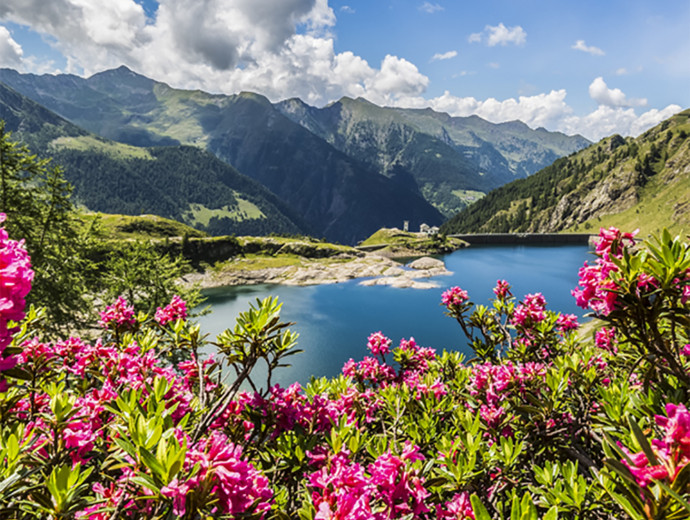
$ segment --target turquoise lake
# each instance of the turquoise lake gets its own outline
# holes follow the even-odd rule
[[[493,296],[492,289],[498,279],[506,279],[513,287],[512,292],[519,300],[527,293],[541,292],[545,296],[548,309],[583,316],[583,310],[577,307],[570,292],[577,284],[577,272],[584,262],[593,258],[586,246],[512,246],[473,246],[442,257],[452,275],[433,278],[440,286],[436,289],[404,289],[378,286],[366,287],[358,285],[358,280],[337,284],[302,287],[271,285],[246,286],[218,289],[208,292],[206,304],[211,306],[212,313],[199,319],[203,330],[213,337],[227,328],[232,328],[237,315],[248,308],[249,304],[271,295],[277,296],[283,304],[281,315],[283,321],[296,322],[292,329],[300,334],[298,347],[304,351],[291,358],[292,366],[275,372],[273,381],[285,385],[297,381],[305,385],[312,376],[336,376],[349,358],[359,360],[367,354],[366,344],[369,334],[380,330],[397,345],[401,338],[414,337],[418,344],[437,349],[457,350],[471,354],[458,324],[445,315],[440,303],[441,293],[450,286],[457,285],[468,291],[474,303],[486,303]]]

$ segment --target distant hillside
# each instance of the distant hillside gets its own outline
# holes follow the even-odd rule
[[[262,183],[304,218],[318,234],[341,242],[359,241],[383,226],[398,226],[407,219],[413,228],[421,223],[436,224],[496,186],[531,173],[557,158],[589,144],[584,138],[531,129],[519,122],[494,125],[478,118],[455,118],[429,110],[406,110],[378,107],[364,100],[345,99],[319,110],[294,99],[273,105],[264,97],[250,93],[229,96],[178,90],[120,67],[85,79],[73,75],[37,76],[0,68],[0,80],[76,124],[103,137],[136,146],[172,145],[187,144],[207,149],[242,172]]]
[[[363,99],[344,98],[321,109],[307,105],[298,99],[287,100],[275,105],[286,115],[342,151],[367,163],[385,175],[407,182],[415,182],[426,199],[446,215],[450,216],[488,191],[518,178],[526,177],[560,157],[591,144],[584,137],[531,129],[521,122],[494,124],[477,117],[454,117],[428,109],[418,110],[380,107]]]
[[[665,227],[675,232],[690,232],[690,110],[686,110],[665,121],[636,138],[625,139],[618,135],[611,136],[588,148],[564,158],[526,179],[516,181],[491,192],[483,199],[459,213],[441,227],[444,233],[490,232],[524,232],[593,231],[613,225],[630,231],[639,227],[643,234],[658,232]]]
[[[305,233],[311,231],[307,224],[278,198],[258,183],[243,175],[210,153],[194,147],[182,146],[160,148],[139,148],[107,140],[88,133],[4,85],[0,84],[0,119],[5,120],[7,130],[12,131],[14,137],[27,144],[31,150],[53,158],[54,162],[64,168],[65,177],[74,187],[73,198],[76,203],[94,211],[135,215],[149,213],[178,220],[213,234]]]

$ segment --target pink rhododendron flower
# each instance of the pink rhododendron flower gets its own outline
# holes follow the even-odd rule
[[[615,338],[616,334],[615,328],[611,328],[603,327],[595,332],[595,345],[599,348],[608,352],[615,355],[618,351]]]
[[[623,233],[612,227],[607,230],[601,229],[599,240],[596,247],[596,253],[598,257],[592,266],[587,263],[579,270],[579,280],[578,287],[571,291],[576,300],[577,305],[583,308],[589,308],[601,315],[607,315],[616,308],[617,303],[616,284],[609,276],[612,272],[617,272],[619,268],[611,261],[612,257],[621,258],[624,248],[630,245],[634,245],[634,235],[638,232],[628,233]],[[643,279],[642,283],[648,283],[650,280]]]
[[[498,280],[495,287],[494,286],[493,291],[497,298],[502,300],[512,295],[510,291],[511,286],[507,281],[503,280]]]
[[[163,308],[158,307],[155,316],[156,322],[163,326],[179,319],[185,320],[187,316],[187,311],[186,302],[177,295],[174,295],[171,300],[170,304],[169,304]]]
[[[273,494],[268,484],[268,479],[264,476],[250,463],[241,458],[242,448],[231,443],[226,436],[219,432],[213,432],[209,438],[203,439],[189,448],[184,466],[189,469],[198,464],[199,469],[190,480],[185,483],[176,482],[174,486],[169,486],[166,491],[172,497],[178,497],[183,491],[200,487],[210,489],[210,493],[217,502],[218,511],[226,515],[236,515],[247,512],[255,503],[257,512],[266,512],[269,508]],[[179,499],[176,506],[179,511],[183,511],[183,503]]]
[[[635,241],[634,237],[640,231],[638,229],[630,233],[626,232],[622,232],[613,226],[607,229],[601,228],[595,250],[597,254],[606,255],[612,255],[620,258],[626,245],[634,245]],[[615,249],[613,249],[615,244]]]
[[[472,507],[469,495],[466,491],[461,493],[457,494],[449,501],[444,504],[444,506],[438,505],[436,510],[437,520],[474,520],[475,516]]]
[[[456,286],[449,289],[442,293],[442,304],[448,308],[448,310],[456,310],[468,301],[469,297],[467,292],[459,287]]]
[[[572,314],[560,314],[557,319],[557,327],[563,332],[577,329],[579,326],[576,315]]]
[[[390,353],[390,347],[393,342],[379,331],[370,335],[368,339],[367,347],[373,355],[384,355]]]
[[[650,444],[659,463],[655,466],[651,464],[644,452],[632,454],[624,446],[620,446],[630,459],[621,461],[628,467],[640,486],[645,487],[651,484],[654,479],[668,479],[673,482],[681,469],[690,463],[690,413],[683,404],[667,403],[666,408],[666,416],[655,416],[656,425],[663,431],[663,439],[653,439]]]
[[[100,325],[104,328],[127,329],[132,327],[136,322],[134,316],[134,309],[122,295],[111,305],[107,306],[105,310],[100,313]]]
[[[546,316],[545,311],[546,301],[541,293],[540,293],[526,295],[522,303],[516,307],[513,315],[512,322],[515,326],[528,327],[544,320]]]
[[[23,240],[18,242],[9,238],[5,229],[0,227],[0,371],[8,370],[14,367],[20,359],[16,356],[7,356],[5,350],[12,340],[12,335],[16,332],[16,327],[8,327],[9,322],[19,322],[24,318],[25,298],[30,291],[34,275],[30,262],[29,256],[25,248]],[[6,381],[0,377],[0,392],[8,387]],[[6,221],[6,215],[0,212],[0,223]]]
[[[683,288],[681,300],[682,303],[685,304],[690,300],[690,285],[685,285]]]

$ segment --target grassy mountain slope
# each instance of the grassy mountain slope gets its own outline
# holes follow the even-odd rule
[[[311,231],[304,221],[274,195],[258,183],[241,174],[208,152],[189,146],[140,148],[104,139],[88,133],[4,85],[0,84],[0,118],[6,121],[6,129],[13,132],[14,137],[26,143],[32,151],[42,151],[41,155],[53,157],[55,163],[64,167],[66,179],[74,186],[73,197],[76,203],[94,211],[135,215],[149,213],[175,219],[215,234],[301,233]]]
[[[613,225],[626,229],[640,228],[643,234],[655,233],[666,227],[675,232],[690,232],[690,114],[690,110],[686,110],[665,121],[636,138],[623,138],[617,135],[606,138],[586,149],[556,161],[550,166],[526,179],[515,181],[492,192],[472,206],[460,212],[441,227],[443,232],[522,232],[595,231],[602,227]]]
[[[486,192],[519,177],[524,177],[549,164],[559,157],[580,149],[590,142],[579,136],[571,137],[542,130],[532,130],[523,123],[514,122],[495,125],[478,117],[456,118],[429,109],[417,110],[380,107],[362,99],[343,98],[321,109],[307,105],[298,99],[290,99],[276,105],[284,114],[351,156],[355,156],[375,167],[385,175],[409,175],[414,179],[424,196],[446,215],[450,216],[473,200],[479,192]]]

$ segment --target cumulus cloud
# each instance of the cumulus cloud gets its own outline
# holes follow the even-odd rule
[[[451,59],[457,56],[457,51],[453,50],[443,53],[435,53],[431,59],[431,61],[439,61]]]
[[[69,62],[80,64],[86,74],[124,63],[139,70],[165,75],[181,71],[191,77],[200,78],[210,71],[227,70],[242,62],[256,61],[265,52],[279,53],[287,41],[295,35],[298,27],[303,27],[308,34],[320,35],[335,23],[335,16],[327,0],[283,0],[277,3],[272,0],[160,0],[154,19],[148,19],[142,7],[134,0],[15,0],[4,0],[0,6],[0,18],[29,26],[38,32],[49,35]]]
[[[0,26],[0,66],[13,67],[19,67],[22,61],[23,55],[23,48],[15,41],[7,28],[3,26]]]
[[[624,107],[643,106],[647,105],[647,100],[643,98],[628,98],[619,88],[609,89],[602,77],[598,77],[593,80],[589,87],[589,96],[601,105],[612,107]]]
[[[473,33],[468,38],[469,43],[475,43],[484,42],[491,47],[499,45],[504,46],[510,44],[519,45],[523,45],[526,41],[527,34],[521,26],[507,27],[502,23],[500,23],[496,26],[487,25],[483,31],[479,33]]]
[[[433,3],[426,1],[421,5],[419,6],[419,10],[430,14],[444,10],[443,6],[437,3]]]
[[[602,56],[605,54],[603,50],[595,46],[587,46],[584,40],[577,40],[575,44],[570,48],[577,50],[588,53],[594,55]]]

